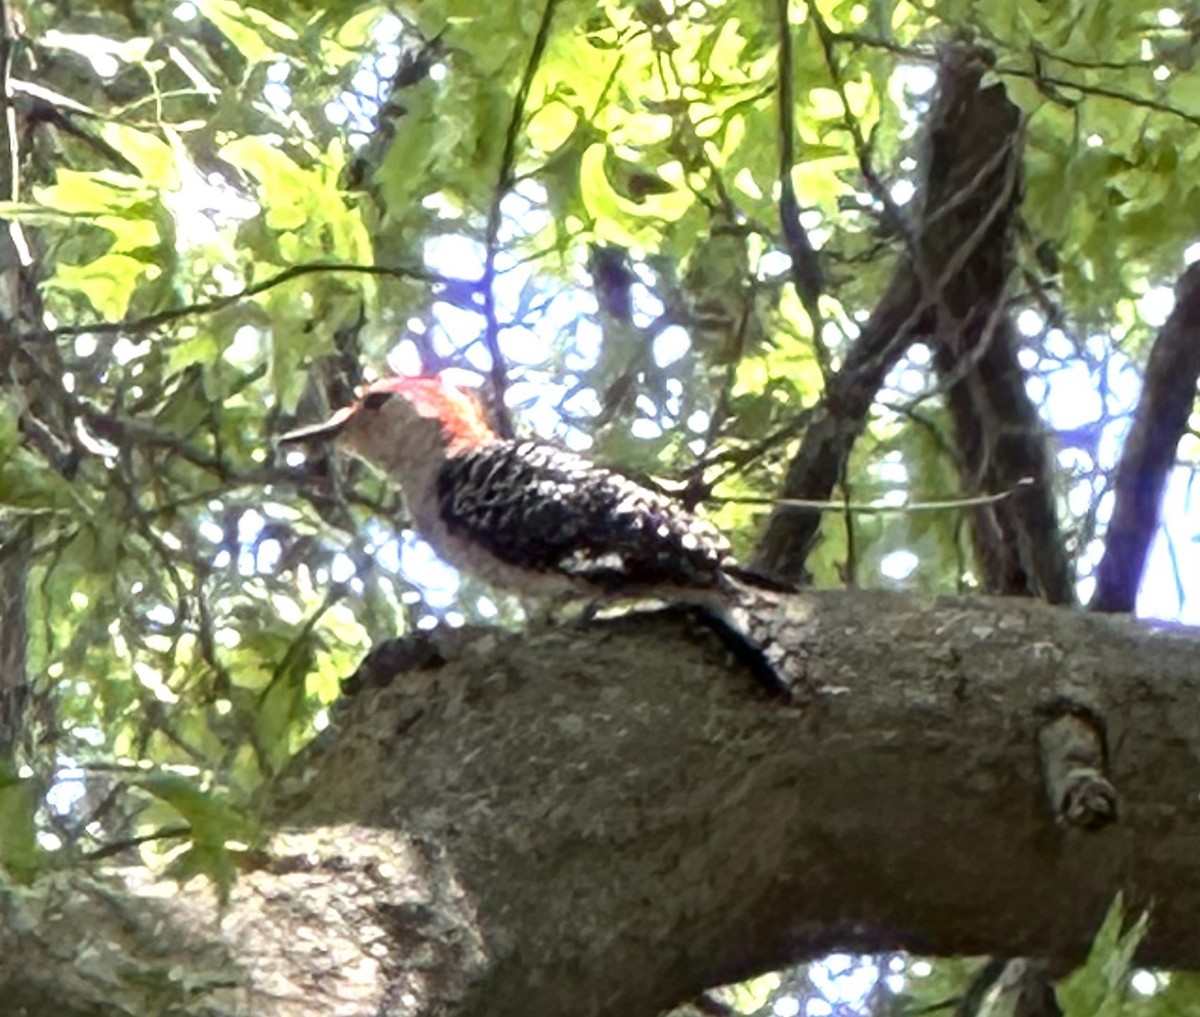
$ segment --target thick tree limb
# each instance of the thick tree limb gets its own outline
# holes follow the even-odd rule
[[[1071,603],[1074,599],[1073,574],[1058,524],[1053,485],[1052,462],[1044,427],[1024,384],[1026,376],[1017,359],[1018,341],[1010,322],[1002,312],[995,319],[979,314],[989,306],[983,301],[954,328],[946,330],[934,358],[940,377],[949,380],[945,402],[953,420],[964,494],[969,496],[1014,489],[1013,498],[981,505],[971,512],[971,535],[981,587],[988,593],[1013,596],[1035,596],[1052,603]],[[963,373],[957,369],[966,361],[972,365]]]
[[[938,318],[934,312],[950,296],[971,290],[980,271],[973,262],[993,263],[997,254],[987,243],[997,229],[1007,229],[1007,203],[1000,224],[982,223],[975,214],[979,184],[1011,151],[1019,155],[1015,111],[1000,85],[979,88],[987,67],[979,52],[961,44],[948,47],[940,64],[937,96],[925,126],[932,141],[926,148],[921,187],[913,206],[921,211],[910,227],[910,241],[887,288],[858,338],[849,346],[842,368],[829,378],[825,396],[788,469],[781,493],[781,498],[825,501],[842,480],[852,445],[865,428],[870,407],[887,373],[915,338],[934,332]],[[784,583],[804,581],[806,560],[820,529],[821,512],[780,506],[772,515],[751,562],[755,571]],[[955,131],[966,134],[963,143],[935,143],[954,137]]]
[[[333,731],[279,782],[274,808],[278,822],[307,829],[276,840],[257,868],[240,878],[221,922],[207,894],[162,898],[162,888],[58,874],[27,888],[0,887],[0,997],[38,1013],[148,1012],[149,1000],[205,1015],[422,1014],[647,1015],[711,985],[840,949],[1038,956],[1060,965],[1078,961],[1118,889],[1134,908],[1154,905],[1143,963],[1200,969],[1196,788],[1200,783],[1200,631],[1153,631],[1130,620],[1056,609],[1027,600],[932,600],[886,594],[828,593],[783,599],[771,620],[781,645],[805,659],[814,699],[802,708],[765,695],[710,633],[676,614],[657,614],[518,637],[472,632],[459,650],[408,658],[417,668],[381,688],[367,680]],[[1041,780],[1039,737],[1067,715],[1099,718],[1107,726],[1109,775],[1123,797],[1118,823],[1096,834],[1056,823]]]
[[[1012,499],[977,506],[970,514],[975,561],[984,593],[1038,597],[1053,603],[1072,602],[1073,578],[1058,525],[1051,474],[1052,462],[1038,411],[1025,389],[1025,374],[1017,359],[1018,340],[1007,313],[1008,288],[1012,267],[1013,219],[1019,203],[1023,147],[1020,112],[1000,86],[979,89],[984,64],[955,49],[960,59],[945,61],[940,79],[947,116],[929,136],[929,164],[951,170],[929,181],[929,196],[937,210],[938,230],[926,230],[920,241],[923,265],[960,257],[963,267],[939,291],[933,314],[932,341],[936,371],[953,424],[959,470],[967,497],[1007,489],[1031,479]],[[942,247],[945,236],[967,236],[974,252],[965,257]]]
[[[1098,567],[1096,591],[1089,608],[1103,612],[1133,612],[1149,548],[1157,526],[1166,479],[1175,464],[1178,443],[1185,431],[1196,399],[1197,381],[1200,376],[1200,262],[1189,267],[1176,283],[1176,305],[1153,344],[1145,371],[1143,390],[1116,474],[1114,507],[1106,538],[1105,554]]]

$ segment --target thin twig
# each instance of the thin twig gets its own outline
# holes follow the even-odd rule
[[[907,227],[906,218],[879,177],[872,163],[871,143],[864,137],[857,118],[853,112],[835,50],[835,44],[839,37],[831,30],[814,0],[808,0],[809,15],[817,32],[828,72],[842,106],[844,126],[850,135],[861,174],[870,194],[882,207],[889,227],[898,230],[915,262],[918,262],[915,241]]]
[[[1119,102],[1180,118],[1190,124],[1200,127],[1200,116],[1158,100],[1137,95],[1103,85],[1081,83],[1073,80],[1046,75],[1037,70],[1013,67],[998,66],[995,70],[997,74],[1031,79],[1035,84],[1076,90],[1084,94],[1111,99]]]
[[[1140,96],[1103,85],[1088,84],[1045,74],[1038,70],[1011,66],[996,66],[995,74],[1025,78],[1057,88],[1071,88],[1083,93],[1111,99],[1183,119],[1189,123],[1200,126],[1200,116],[1158,100]],[[935,51],[925,47],[906,46],[890,39],[861,32],[843,31],[832,33],[832,40],[886,51],[913,61],[936,63],[939,58]],[[1089,62],[1077,61],[1036,47],[1039,58],[1054,60],[1082,70],[1131,70],[1155,65],[1155,61],[1108,62],[1104,61]]]
[[[863,514],[908,514],[933,511],[943,511],[991,505],[1011,498],[1021,490],[1034,484],[1034,477],[1025,477],[1003,492],[964,498],[951,498],[894,505],[871,503],[806,499],[777,498],[765,496],[742,496],[715,497],[710,500],[719,504],[766,505],[829,512]]]
[[[494,398],[493,412],[498,431],[504,436],[512,436],[512,426],[504,399],[507,386],[506,366],[499,346],[499,324],[496,309],[495,288],[499,233],[502,220],[501,208],[504,198],[512,187],[516,147],[532,82],[548,42],[550,28],[558,0],[546,0],[538,29],[513,106],[505,138],[495,190],[486,228],[486,257],[482,281],[485,322],[485,343],[492,361],[490,374]]]
[[[479,284],[470,280],[445,277],[418,267],[315,262],[293,265],[259,282],[249,285],[235,293],[204,301],[198,301],[136,319],[117,322],[98,321],[33,331],[26,339],[50,339],[84,334],[103,335],[144,332],[187,317],[213,313],[299,277],[323,272],[363,274],[420,280],[431,284],[474,291]]]
[[[180,824],[161,828],[151,833],[127,838],[106,844],[83,855],[84,860],[91,861],[98,861],[123,852],[129,849],[159,840],[185,837],[191,835],[192,829],[190,825]]]
[[[800,220],[800,210],[791,173],[796,162],[795,143],[795,101],[793,89],[794,62],[792,32],[788,14],[789,0],[777,0],[776,5],[779,28],[778,89],[779,136],[779,172],[780,191],[779,212],[782,233],[791,263],[791,276],[797,295],[810,319],[814,338],[814,348],[824,377],[828,377],[830,369],[828,353],[821,339],[822,323],[818,300],[823,289],[822,271],[816,252]]]

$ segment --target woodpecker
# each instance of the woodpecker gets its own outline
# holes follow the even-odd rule
[[[593,601],[638,596],[704,603],[720,599],[731,587],[734,565],[728,542],[715,528],[670,499],[584,457],[540,441],[501,438],[492,430],[475,395],[438,377],[392,377],[360,388],[355,402],[337,411],[327,422],[289,432],[279,439],[282,444],[327,441],[383,471],[400,486],[417,532],[450,564],[525,598],[554,600],[585,596]]]

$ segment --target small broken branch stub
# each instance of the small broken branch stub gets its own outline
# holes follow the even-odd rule
[[[1063,825],[1095,831],[1117,820],[1118,813],[1117,791],[1105,775],[1106,763],[1103,737],[1096,725],[1087,718],[1076,713],[1067,713],[1047,722],[1038,732],[1044,783],[1057,821]]]

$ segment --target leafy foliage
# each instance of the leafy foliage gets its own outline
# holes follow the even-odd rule
[[[1098,1017],[1120,1014],[1128,991],[1133,956],[1147,929],[1148,916],[1144,914],[1128,929],[1124,929],[1125,920],[1123,903],[1119,895],[1114,901],[1097,935],[1087,962],[1060,986],[1058,991],[1060,1003],[1066,1015],[1094,1015]]]

